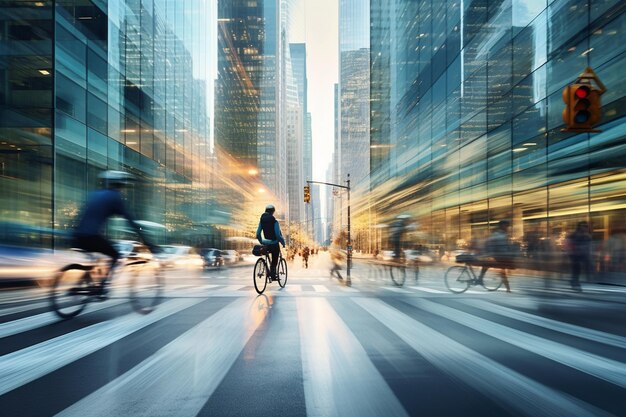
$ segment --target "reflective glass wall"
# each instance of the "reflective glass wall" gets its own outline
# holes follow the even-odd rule
[[[212,161],[209,144],[208,83],[209,60],[205,40],[209,38],[212,2],[165,0],[59,0],[55,1],[2,1],[0,9],[0,86],[0,157],[2,198],[0,204],[0,224],[5,225],[3,241],[15,240],[15,225],[24,230],[19,240],[46,247],[52,246],[51,237],[71,229],[87,192],[97,187],[97,174],[104,169],[118,169],[134,173],[140,181],[126,195],[137,217],[164,226],[158,237],[162,240],[190,242],[201,239],[208,229],[212,211],[217,203],[210,191]]]
[[[419,218],[420,234],[414,237],[422,243],[454,249],[486,236],[492,223],[504,218],[512,219],[514,237],[526,248],[532,239],[550,239],[560,244],[565,233],[573,229],[577,220],[591,221],[599,269],[603,267],[603,251],[609,239],[623,239],[626,221],[624,183],[626,168],[626,134],[625,113],[626,87],[619,81],[626,58],[626,4],[617,0],[477,0],[419,1],[397,0],[390,2],[371,2],[372,109],[371,114],[372,138],[372,174],[374,204],[361,203],[361,210],[370,209],[389,218],[405,211]],[[602,97],[604,115],[599,134],[561,133],[563,104],[561,93],[564,86],[573,81],[589,65],[609,89]]]

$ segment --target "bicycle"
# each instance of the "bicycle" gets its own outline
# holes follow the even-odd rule
[[[474,255],[468,254],[456,255],[456,262],[463,263],[463,266],[457,265],[452,266],[446,271],[444,279],[447,288],[453,293],[459,294],[465,292],[470,286],[481,285],[488,291],[495,291],[499,289],[503,282],[502,277],[494,271],[490,270],[489,263],[481,263],[479,258]],[[479,275],[476,274],[471,264],[479,264],[481,271]]]
[[[267,283],[271,282],[270,271],[270,267],[271,263],[270,259],[270,255],[266,247],[260,247],[257,252],[255,246],[255,251],[252,252],[256,255],[258,253],[260,257],[255,264],[253,275],[253,280],[255,289],[258,294],[262,294],[266,290]],[[288,275],[287,268],[287,262],[282,256],[280,249],[278,253],[279,258],[277,263],[276,278],[280,287],[284,288],[286,284]]]
[[[407,268],[412,272],[414,280],[417,282],[419,277],[419,266],[417,261],[407,262],[404,256],[401,256],[399,259],[388,262],[382,265],[387,268],[391,279],[394,284],[399,287],[403,286],[406,280],[407,274]]]
[[[105,257],[98,257],[92,253],[81,250],[75,250],[88,256],[88,262],[69,264],[58,270],[53,279],[49,297],[50,308],[61,318],[68,319],[76,316],[81,313],[90,302],[101,302],[107,300],[109,287],[114,275],[121,276],[122,272],[129,272],[128,280],[130,289],[129,296],[132,308],[138,313],[147,314],[154,310],[160,302],[163,284],[161,266],[157,260],[133,255],[126,258],[126,263],[117,265],[112,269],[108,267],[109,260]],[[101,277],[98,282],[97,277]]]

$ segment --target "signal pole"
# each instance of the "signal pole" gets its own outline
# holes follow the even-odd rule
[[[351,230],[351,224],[350,191],[350,174],[347,174],[347,186],[325,182],[313,181],[306,180],[306,184],[318,184],[327,185],[340,188],[346,189],[348,194],[348,202],[347,213],[348,217],[347,232],[348,236],[347,237],[347,270],[346,285],[351,286],[351,269],[352,253]],[[305,189],[305,195],[308,188],[308,185]]]

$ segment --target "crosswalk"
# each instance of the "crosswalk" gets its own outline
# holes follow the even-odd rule
[[[168,416],[225,415],[388,416],[439,415],[595,416],[626,415],[626,336],[622,304],[580,298],[570,304],[492,293],[490,297],[444,295],[428,286],[385,287],[380,294],[358,288],[306,282],[268,289],[267,293],[258,297],[249,284],[168,285],[164,302],[150,315],[134,314],[123,296],[89,306],[84,314],[70,321],[58,321],[37,298],[21,305],[9,304],[0,306],[0,415],[119,416],[123,415]],[[590,316],[606,316],[606,320],[589,321]]]

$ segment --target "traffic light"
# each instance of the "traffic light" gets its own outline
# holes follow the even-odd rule
[[[593,88],[591,84],[587,83],[575,83],[565,87],[562,94],[566,106],[563,112],[563,119],[566,126],[562,131],[569,132],[599,132],[601,131],[593,128],[601,119],[601,105],[600,96],[601,92],[597,89]]]
[[[304,185],[304,202],[306,203],[310,203],[310,188],[307,184],[305,187]]]

